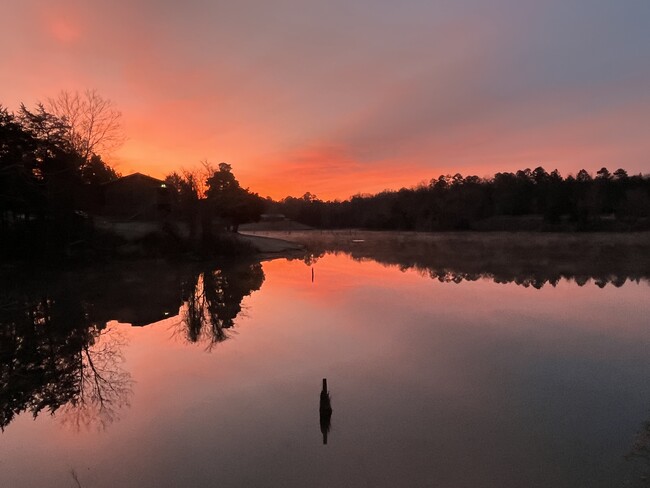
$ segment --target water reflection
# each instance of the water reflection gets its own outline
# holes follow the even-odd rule
[[[345,256],[328,255],[317,261],[319,280],[311,285],[310,269],[298,260],[258,263],[167,269],[174,280],[165,281],[161,271],[113,280],[118,284],[100,284],[102,291],[118,288],[112,296],[96,297],[91,278],[68,276],[61,286],[7,288],[14,291],[11,302],[0,295],[2,306],[24,304],[25,315],[41,316],[44,306],[67,309],[45,315],[77,320],[76,329],[60,319],[51,341],[61,349],[79,343],[70,356],[83,358],[85,344],[95,366],[94,350],[111,337],[104,319],[125,317],[122,297],[140,287],[140,300],[152,294],[151,318],[170,318],[143,328],[116,325],[130,343],[117,345],[127,360],[124,365],[137,381],[128,411],[120,410],[121,421],[106,434],[72,436],[60,429],[59,421],[68,403],[58,408],[54,422],[46,414],[33,423],[29,411],[16,404],[16,413],[25,412],[0,435],[0,486],[75,486],[66,469],[77,468],[83,486],[208,486],[218,479],[227,486],[452,486],[610,487],[635,478],[623,457],[647,412],[650,373],[647,286],[580,287],[565,283],[539,290],[482,283],[440,284],[426,269],[425,278],[370,262],[357,263]],[[15,307],[3,315],[2,354],[28,343],[48,344],[34,321],[11,333],[25,318]],[[20,380],[7,366],[2,375],[2,402],[13,403]],[[452,281],[463,268],[454,262],[446,267],[455,271],[441,281]],[[250,320],[240,320],[245,307],[252,307]],[[52,357],[32,360],[44,368]],[[169,339],[172,325],[182,343]],[[222,343],[222,335],[231,336],[234,329],[241,334]],[[241,299],[263,284],[263,292]],[[337,400],[339,409],[335,419],[331,410]],[[204,348],[215,347],[217,354],[206,354]],[[107,274],[99,273],[94,279],[106,281]],[[339,397],[344,398],[345,412],[342,416]]]
[[[116,418],[116,412],[128,402],[132,383],[130,375],[122,368],[121,339],[119,334],[93,318],[92,305],[78,299],[75,294],[65,293],[57,295],[6,297],[0,312],[0,427],[3,431],[19,413],[28,411],[35,417],[44,410],[52,414],[61,410],[63,421],[77,428],[93,426],[104,427]]]
[[[105,426],[116,419],[118,410],[129,403],[132,381],[129,374],[122,367],[125,338],[117,331],[105,327],[111,319],[143,326],[180,312],[175,332],[188,342],[205,344],[208,350],[227,339],[241,308],[243,298],[260,289],[265,278],[261,263],[243,262],[219,267],[173,266],[163,263],[140,263],[38,280],[36,283],[23,279],[19,287],[10,279],[1,286],[4,291],[0,303],[0,428],[4,429],[20,412],[29,411],[34,417],[43,411],[57,414],[66,422],[78,428],[91,425]],[[531,262],[524,266],[519,262],[503,260],[496,262],[491,256],[481,260],[467,253],[465,260],[447,253],[443,257],[425,252],[419,246],[393,246],[388,249],[356,246],[334,250],[348,254],[357,261],[374,260],[386,266],[396,266],[402,271],[412,270],[423,276],[445,283],[457,283],[487,279],[500,283],[513,283],[525,287],[541,288],[547,285],[555,286],[563,279],[572,280],[580,287],[591,281],[601,288],[609,284],[619,288],[628,280],[648,279],[644,271],[633,272],[625,266],[619,273],[601,263],[575,270],[554,262]],[[326,444],[331,414],[328,389],[324,384],[320,407],[321,429]],[[311,280],[314,281],[314,264],[331,249],[311,250],[304,260],[311,269]]]
[[[320,424],[320,428],[323,438],[323,444],[326,445],[328,441],[328,435],[331,429],[331,419],[332,413],[331,400],[331,396],[328,390],[327,379],[322,379],[322,389],[320,395],[319,410]]]
[[[520,286],[540,289],[547,285],[555,287],[563,280],[573,282],[581,287],[591,282],[601,289],[610,284],[620,289],[627,281],[639,282],[650,281],[650,274],[639,270],[623,270],[599,269],[599,263],[595,263],[593,268],[582,268],[578,271],[574,271],[557,263],[546,261],[528,263],[531,265],[522,267],[519,263],[506,261],[496,264],[487,259],[483,262],[477,262],[472,259],[455,261],[449,264],[441,263],[434,257],[424,255],[415,257],[405,250],[391,254],[377,253],[371,249],[365,250],[350,250],[322,251],[316,254],[311,254],[303,260],[308,266],[312,266],[312,281],[313,279],[313,264],[328,253],[341,253],[349,255],[356,262],[373,261],[388,267],[397,267],[401,272],[413,271],[424,277],[428,277],[443,283],[461,283],[465,281],[471,282],[485,279],[501,284],[514,283]]]
[[[241,264],[214,270],[207,270],[199,274],[188,296],[182,315],[180,326],[187,340],[192,343],[206,342],[209,348],[218,343],[222,342],[228,338],[227,330],[233,328],[234,320],[241,311],[241,303],[244,297],[259,289],[264,281],[264,274],[260,263]]]
[[[48,276],[44,279],[9,279],[0,286],[0,429],[4,430],[21,412],[29,412],[34,418],[44,411],[55,415],[64,423],[76,429],[91,427],[103,428],[118,419],[120,409],[129,405],[133,382],[130,373],[124,369],[124,348],[128,340],[117,326],[106,326],[111,319],[123,322],[133,319],[132,325],[142,325],[142,318],[156,322],[170,315],[170,311],[181,310],[180,331],[186,340],[193,343],[206,342],[209,348],[227,338],[227,330],[233,327],[244,297],[261,287],[265,277],[260,263],[236,263],[217,269],[184,269],[185,273],[172,266],[168,267],[166,276],[161,267],[126,266],[123,270],[110,269],[99,271]]]

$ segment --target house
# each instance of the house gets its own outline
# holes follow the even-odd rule
[[[103,203],[101,212],[103,216],[122,220],[151,221],[168,217],[172,210],[172,189],[163,181],[141,173],[134,173],[103,184]]]

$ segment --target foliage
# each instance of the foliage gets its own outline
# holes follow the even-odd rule
[[[92,185],[97,185],[118,179],[121,175],[110,166],[102,160],[101,156],[93,154],[88,162],[82,167],[81,174],[82,180],[86,183]]]
[[[562,177],[556,169],[549,173],[540,166],[533,170],[525,169],[512,173],[508,172],[498,173],[492,178],[480,178],[476,176],[443,175],[431,180],[428,185],[396,191],[387,191],[374,195],[356,195],[345,201],[323,202],[307,192],[302,198],[288,197],[278,202],[266,200],[267,212],[283,214],[306,225],[325,228],[364,228],[380,230],[419,230],[424,231],[472,229],[481,230],[636,230],[650,229],[650,178],[641,175],[631,176],[622,168],[612,174],[604,167],[593,178],[586,170],[582,170],[575,176]]]
[[[98,193],[97,186],[118,176],[98,155],[92,154],[88,160],[75,147],[69,136],[69,127],[67,121],[47,111],[43,103],[30,110],[23,103],[17,113],[12,113],[0,105],[0,227],[3,237],[0,247],[0,253],[30,257],[49,257],[68,252],[71,244],[87,241],[91,230],[82,212],[90,210],[93,206]]]
[[[240,224],[259,220],[264,204],[259,195],[241,187],[239,183],[232,172],[231,164],[220,163],[218,168],[206,181],[206,198],[211,212],[221,218],[231,230],[236,231]]]

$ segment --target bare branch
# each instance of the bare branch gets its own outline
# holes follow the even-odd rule
[[[123,144],[125,137],[122,129],[121,118],[122,114],[111,100],[103,98],[96,90],[87,90],[82,93],[65,91],[61,91],[57,97],[48,99],[48,107],[50,111],[65,121],[68,126],[68,138],[75,149],[83,157],[85,161],[89,161],[93,154],[109,154]]]

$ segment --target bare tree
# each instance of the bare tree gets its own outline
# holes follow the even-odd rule
[[[81,92],[61,91],[57,97],[48,99],[48,109],[67,123],[69,140],[86,162],[90,161],[92,154],[109,153],[121,145],[125,139],[121,122],[122,114],[111,100],[103,98],[95,89]]]
[[[215,171],[213,164],[206,159],[200,161],[200,166],[187,170],[183,169],[183,173],[186,179],[192,179],[196,186],[197,192],[200,198],[204,198],[207,190],[207,180]]]

